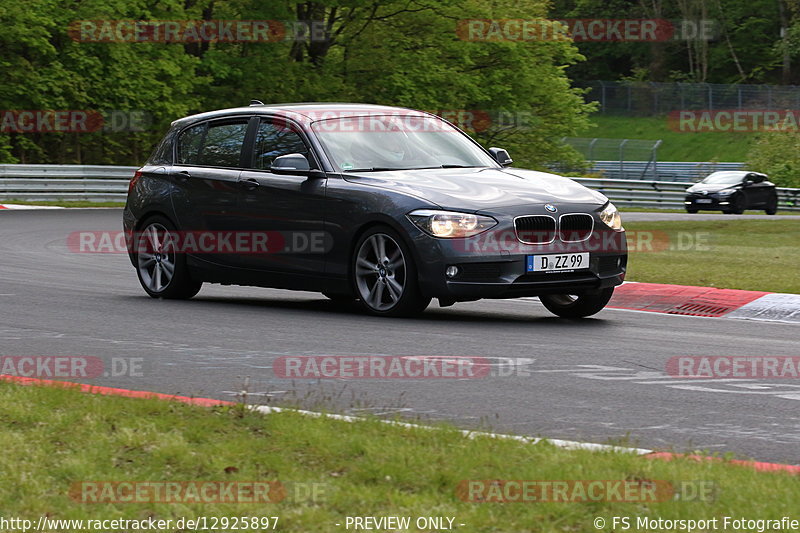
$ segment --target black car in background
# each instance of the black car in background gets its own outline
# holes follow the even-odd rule
[[[154,298],[191,298],[205,282],[317,291],[334,300],[352,301],[371,314],[392,316],[419,313],[436,297],[443,306],[480,299],[537,296],[550,311],[563,317],[584,317],[602,310],[626,275],[627,249],[619,213],[606,197],[562,176],[509,167],[512,161],[504,149],[485,149],[449,122],[429,113],[392,107],[351,104],[320,104],[264,105],[256,101],[251,106],[205,113],[177,120],[153,154],[132,180],[122,222],[130,236],[129,255],[145,291]]]
[[[688,188],[684,203],[687,213],[696,213],[700,210],[715,210],[735,214],[741,214],[748,209],[762,209],[769,215],[773,215],[777,212],[778,204],[777,194],[775,185],[767,180],[767,175],[759,173],[746,171],[719,171],[711,174],[701,181]]]

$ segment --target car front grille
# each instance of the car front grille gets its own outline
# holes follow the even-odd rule
[[[518,239],[522,242],[528,244],[546,244],[554,241],[556,233],[556,224],[555,219],[549,216],[526,216],[515,218],[515,228]]]
[[[561,216],[559,223],[559,238],[565,242],[579,242],[588,239],[591,235],[594,225],[594,219],[589,214],[569,214]]]

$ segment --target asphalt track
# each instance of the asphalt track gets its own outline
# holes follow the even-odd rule
[[[800,325],[689,317],[606,309],[591,320],[565,321],[552,317],[536,300],[484,301],[441,308],[432,305],[420,318],[399,320],[367,317],[339,307],[313,293],[207,285],[195,299],[184,302],[152,300],[144,294],[126,257],[121,254],[79,254],[68,251],[65,238],[72,231],[120,230],[120,209],[100,210],[7,211],[0,214],[0,356],[98,356],[110,367],[112,358],[142,365],[134,375],[100,377],[83,381],[100,385],[231,400],[247,390],[249,403],[296,402],[306,407],[337,407],[345,412],[449,421],[464,427],[478,427],[504,432],[601,443],[610,442],[676,451],[734,452],[737,456],[797,464],[800,439],[800,380],[678,380],[664,371],[669,357],[691,355],[798,356]],[[351,380],[293,381],[277,378],[270,367],[276,357],[294,355],[474,356],[516,359],[515,376],[452,380]]]

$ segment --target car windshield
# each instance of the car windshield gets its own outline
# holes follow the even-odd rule
[[[345,117],[322,120],[313,123],[312,128],[332,161],[342,171],[367,171],[433,168],[489,167],[497,168],[498,164],[472,141],[458,130],[436,117],[388,115],[375,116]]]
[[[737,184],[743,182],[744,175],[737,172],[715,172],[703,179],[701,183],[708,184]]]

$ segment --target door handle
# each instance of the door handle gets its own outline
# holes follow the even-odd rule
[[[260,185],[258,181],[254,178],[246,178],[239,181],[239,182],[241,186],[248,190],[252,190],[256,188]]]
[[[191,176],[189,172],[187,171],[180,171],[177,176],[179,180],[183,181],[188,180]]]

